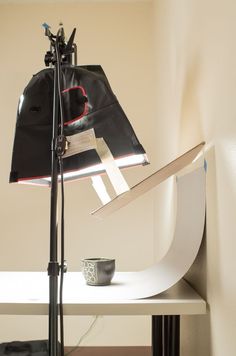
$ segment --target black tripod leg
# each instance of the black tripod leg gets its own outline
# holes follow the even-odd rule
[[[163,356],[163,316],[155,315],[153,315],[152,318],[152,356]]]

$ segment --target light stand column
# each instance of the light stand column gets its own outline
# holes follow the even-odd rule
[[[50,216],[50,261],[48,265],[49,285],[49,356],[64,356],[63,343],[64,339],[63,334],[63,324],[62,301],[61,295],[60,293],[61,319],[61,347],[59,346],[58,337],[58,318],[59,314],[58,305],[58,277],[61,268],[61,287],[62,283],[64,270],[64,261],[61,261],[62,265],[59,267],[58,258],[57,213],[58,182],[59,164],[59,159],[62,158],[65,148],[65,144],[63,130],[63,110],[61,96],[61,74],[62,58],[64,64],[72,64],[72,54],[76,55],[76,48],[73,43],[76,29],[74,29],[67,44],[65,42],[64,29],[60,28],[56,36],[51,33],[48,25],[44,24],[45,30],[45,34],[49,39],[51,43],[51,50],[46,53],[45,58],[45,66],[54,65],[54,85],[53,108],[52,140],[51,145],[51,193]],[[64,248],[64,243],[63,241],[61,248]],[[60,175],[64,175],[62,171]],[[63,238],[64,240],[64,231],[63,233]]]
[[[59,264],[57,260],[57,205],[58,183],[58,167],[57,144],[58,132],[59,110],[58,87],[58,66],[61,64],[56,62],[54,69],[54,87],[53,110],[53,122],[51,154],[51,194],[50,217],[50,261],[48,266],[49,284],[49,356],[59,356],[58,335],[58,286]]]

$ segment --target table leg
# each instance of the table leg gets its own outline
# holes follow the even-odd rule
[[[180,315],[175,315],[157,316],[153,315],[152,318],[152,356],[180,356]]]
[[[152,315],[152,356],[163,356],[163,317],[158,315],[154,315],[153,317]]]

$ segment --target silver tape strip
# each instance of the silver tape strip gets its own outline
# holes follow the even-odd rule
[[[68,148],[63,156],[63,158],[65,158],[79,153],[93,149],[96,149],[96,138],[95,134],[94,129],[90,129],[88,130],[71,136],[67,136],[66,138],[68,142]]]

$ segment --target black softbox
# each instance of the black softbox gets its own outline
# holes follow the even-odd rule
[[[111,88],[101,65],[75,66],[63,64],[61,78],[62,98],[64,113],[64,135],[70,136],[93,128],[97,138],[102,137],[105,141],[115,159],[127,156],[136,155],[143,156],[139,164],[147,163],[145,152],[138,140],[135,133]],[[48,178],[51,173],[51,156],[53,109],[54,72],[53,68],[47,68],[34,75],[24,90],[19,102],[18,109],[10,178],[10,182],[21,182],[39,184],[49,184]],[[101,161],[95,149],[93,149],[64,158],[64,173],[77,171],[87,167],[99,164]]]

